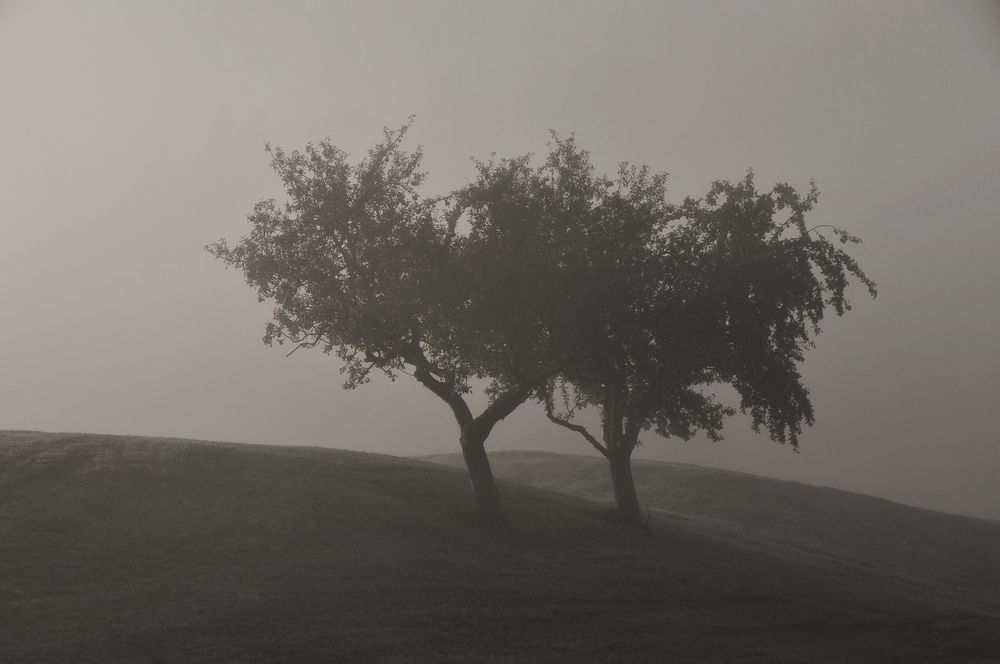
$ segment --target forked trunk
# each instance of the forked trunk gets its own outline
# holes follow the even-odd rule
[[[631,469],[631,455],[638,442],[641,420],[626,417],[626,394],[623,387],[611,385],[607,385],[603,397],[602,430],[604,441],[604,454],[609,461],[616,504],[616,517],[623,522],[634,525],[644,525]]]
[[[460,439],[463,456],[471,481],[479,513],[483,520],[488,526],[500,528],[505,527],[507,523],[501,506],[500,497],[485,449],[485,436],[463,433]]]
[[[485,442],[495,424],[502,420],[521,404],[531,393],[542,377],[499,394],[479,416],[474,417],[463,397],[455,388],[453,383],[442,380],[424,354],[419,345],[414,344],[407,352],[405,359],[415,367],[414,375],[419,382],[449,405],[461,432],[460,441],[464,459],[471,481],[479,512],[484,522],[491,527],[504,528],[507,524],[502,509],[499,494],[485,450]]]
[[[616,505],[616,517],[626,523],[633,525],[644,525],[633,477],[630,463],[631,449],[613,451],[608,454]]]

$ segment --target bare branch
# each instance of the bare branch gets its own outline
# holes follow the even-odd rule
[[[835,226],[827,224],[822,224],[811,227],[806,232],[811,232],[820,228],[829,228],[833,230],[838,233],[843,233],[843,230]]]
[[[289,357],[297,351],[302,348],[311,346],[311,344],[304,342],[299,342],[290,352],[286,353],[286,357]]]
[[[512,389],[505,392],[492,401],[488,407],[475,419],[485,425],[491,427],[508,415],[529,397],[534,390],[536,386],[520,386]]]
[[[419,382],[448,404],[462,429],[472,422],[474,418],[466,402],[451,384],[437,379],[433,374],[434,368],[418,345],[413,344],[403,353],[403,359],[415,368],[413,375]]]
[[[554,412],[551,396],[547,396],[545,400],[545,409],[547,418],[553,423],[570,430],[578,433],[582,436],[598,451],[607,458],[608,456],[608,451],[584,426],[573,423],[565,419],[558,417]]]

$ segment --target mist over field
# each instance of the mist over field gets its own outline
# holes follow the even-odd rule
[[[606,173],[624,159],[669,172],[669,198],[703,195],[714,179],[738,179],[752,166],[762,187],[783,180],[803,190],[815,178],[822,194],[812,222],[842,225],[865,240],[855,254],[880,287],[874,302],[858,287],[848,292],[855,307],[844,319],[829,318],[803,369],[818,421],[802,435],[800,455],[754,434],[739,415],[728,423],[725,442],[669,441],[645,434],[640,459],[688,462],[831,486],[949,512],[1000,520],[1000,448],[994,414],[1000,386],[1000,263],[997,259],[1000,155],[1000,9],[991,2],[677,2],[352,3],[180,2],[8,2],[0,4],[0,413],[0,429],[94,432],[322,446],[409,456],[457,452],[457,433],[446,408],[406,376],[343,392],[338,360],[314,350],[291,355],[259,342],[271,312],[242,281],[203,251],[204,244],[247,233],[246,215],[257,200],[282,194],[263,144],[296,148],[325,137],[359,157],[381,131],[417,116],[408,140],[424,146],[429,191],[448,191],[472,178],[471,156],[544,154],[550,128],[575,137]],[[538,407],[526,404],[495,429],[487,450],[521,449],[593,454],[583,440],[548,423]]]

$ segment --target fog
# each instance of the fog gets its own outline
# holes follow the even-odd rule
[[[713,179],[737,179],[751,166],[764,187],[779,179],[802,189],[815,177],[822,192],[814,223],[837,223],[865,239],[854,255],[880,286],[877,301],[854,287],[852,313],[828,321],[804,367],[818,422],[802,435],[800,455],[752,433],[739,416],[730,422],[724,443],[666,441],[647,434],[637,457],[696,463],[860,491],[930,508],[1000,519],[1000,445],[994,420],[1000,386],[1000,223],[1000,5],[984,2],[444,2],[398,3],[4,2],[0,11],[0,428],[158,435],[261,443],[310,444],[405,455],[458,451],[457,432],[448,408],[405,376],[344,392],[337,359],[307,350],[289,356],[260,342],[271,309],[201,247],[221,237],[237,240],[248,228],[245,215],[257,200],[282,194],[263,148],[266,141],[293,149],[324,136],[356,155],[415,113],[410,145],[424,145],[429,194],[459,186],[472,174],[469,157],[544,152],[549,129],[573,133],[605,172],[627,159],[670,173],[670,198],[704,194]],[[496,428],[488,449],[541,449],[591,455],[587,442],[551,424],[529,403]]]

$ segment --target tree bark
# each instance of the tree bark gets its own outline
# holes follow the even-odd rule
[[[633,525],[644,525],[631,468],[631,450],[619,450],[607,455],[610,466],[616,506],[616,515],[621,521]]]
[[[451,383],[436,376],[431,364],[418,345],[409,348],[405,356],[406,361],[415,367],[414,376],[423,385],[448,404],[460,429],[460,443],[481,518],[490,527],[504,528],[507,524],[502,508],[499,493],[485,449],[485,442],[494,426],[512,412],[530,396],[534,388],[543,381],[545,377],[537,377],[519,386],[513,387],[497,396],[480,415],[474,416],[462,396]]]
[[[484,522],[490,527],[501,528],[506,527],[507,523],[502,507],[498,490],[485,449],[486,435],[472,431],[462,433],[460,440],[463,457],[469,474],[479,513]]]

